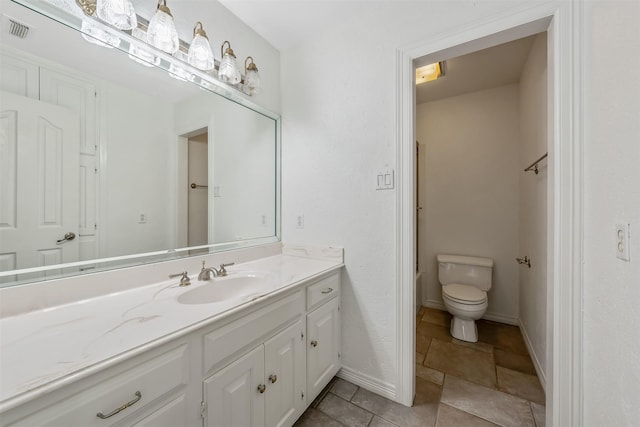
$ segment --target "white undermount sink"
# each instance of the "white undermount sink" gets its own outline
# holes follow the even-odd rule
[[[273,281],[269,279],[268,275],[257,273],[233,273],[226,277],[215,278],[195,288],[191,289],[180,295],[177,299],[179,303],[186,304],[205,304],[225,301],[231,299],[241,299],[247,301],[258,297],[272,290],[273,286]]]

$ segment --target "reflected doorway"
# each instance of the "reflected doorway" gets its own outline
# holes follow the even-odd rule
[[[188,219],[187,242],[189,247],[204,245],[208,245],[208,132],[190,137],[187,142],[188,146],[188,180],[189,184],[188,195]]]

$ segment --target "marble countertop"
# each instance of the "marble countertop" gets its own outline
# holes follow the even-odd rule
[[[0,319],[0,412],[10,409],[78,379],[82,378],[183,335],[238,311],[259,303],[266,298],[285,292],[305,281],[337,269],[343,265],[341,259],[317,259],[286,255],[277,255],[237,265],[227,268],[230,277],[256,271],[266,277],[267,284],[260,284],[261,296],[243,297],[205,304],[180,304],[177,297],[191,290],[212,283],[198,281],[196,275],[191,275],[192,286],[177,287],[177,279],[140,287]]]

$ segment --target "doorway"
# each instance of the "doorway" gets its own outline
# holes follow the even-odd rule
[[[533,413],[537,424],[544,413],[546,376],[546,227],[547,163],[541,161],[538,174],[523,172],[529,164],[547,150],[547,88],[546,33],[540,33],[438,62],[445,75],[430,81],[416,77],[416,136],[419,141],[417,178],[418,200],[423,208],[417,215],[416,226],[418,241],[416,251],[422,282],[416,293],[422,296],[416,330],[416,367],[419,378],[425,369],[432,369],[494,390],[477,389],[459,409],[498,423],[514,415],[513,424],[527,423],[508,411],[513,405],[508,398],[515,396],[524,409],[523,413]],[[464,343],[450,338],[450,317],[443,303],[437,256],[441,254],[489,258],[493,261],[491,287],[488,291],[488,307],[476,322],[479,343]],[[478,402],[487,397],[484,392],[492,394],[497,412],[488,411]],[[516,262],[522,253],[531,261],[528,266]],[[446,380],[443,393],[455,387],[452,380]],[[496,356],[487,358],[487,351]]]
[[[190,137],[187,142],[188,146],[188,180],[189,184],[188,197],[188,217],[187,234],[188,232],[187,245],[190,247],[208,245],[208,132],[206,132],[201,134]]]
[[[548,30],[549,91],[548,96],[549,126],[549,193],[547,203],[547,259],[548,269],[547,280],[549,291],[547,297],[547,354],[549,362],[547,401],[547,421],[554,425],[580,425],[582,416],[581,291],[582,192],[580,186],[582,170],[580,130],[581,126],[581,76],[571,71],[578,69],[582,59],[577,41],[582,33],[581,5],[572,3],[538,5],[514,14],[471,25],[433,40],[398,50],[397,58],[398,178],[397,206],[398,210],[397,231],[397,284],[398,322],[397,346],[399,354],[398,369],[397,400],[410,406],[414,394],[415,352],[415,240],[415,134],[414,79],[415,59],[420,57],[425,65],[443,58],[457,56]]]

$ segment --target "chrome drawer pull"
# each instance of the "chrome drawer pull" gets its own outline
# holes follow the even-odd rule
[[[136,390],[135,394],[136,398],[124,404],[106,415],[105,415],[101,412],[97,412],[96,416],[101,419],[106,419],[111,417],[115,415],[133,405],[139,401],[142,397],[141,392]]]
[[[333,289],[329,287],[330,288],[327,288],[321,291],[322,294],[328,294],[332,292],[333,290]]]

